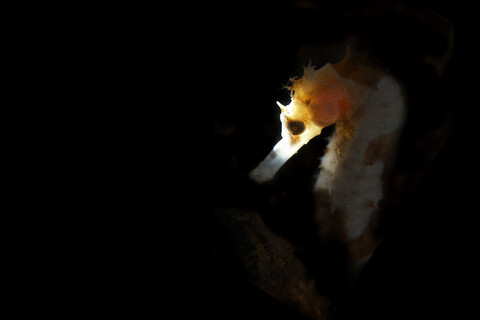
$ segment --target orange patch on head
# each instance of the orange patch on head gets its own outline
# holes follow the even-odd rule
[[[312,121],[320,126],[325,127],[335,122],[343,117],[349,108],[350,104],[341,91],[335,92],[328,92],[318,96],[315,100],[311,102],[312,112]]]
[[[317,126],[325,127],[332,124],[343,117],[351,106],[351,104],[348,100],[345,93],[345,88],[336,71],[329,63],[322,68],[316,71],[313,67],[308,67],[304,69],[304,76],[300,79],[296,80],[292,80],[292,86],[288,88],[292,90],[292,100],[299,102],[308,109],[310,120],[314,122]]]

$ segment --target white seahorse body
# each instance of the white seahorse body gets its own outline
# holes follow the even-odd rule
[[[378,203],[383,197],[383,185],[382,176],[384,172],[384,163],[381,158],[370,164],[366,164],[364,156],[371,142],[380,137],[390,135],[397,132],[402,127],[405,110],[403,95],[400,85],[390,76],[386,75],[378,83],[376,90],[366,89],[364,96],[357,108],[350,118],[356,129],[353,133],[352,137],[344,151],[340,152],[342,140],[337,131],[334,135],[327,146],[328,152],[322,157],[320,174],[315,186],[315,190],[327,190],[332,198],[331,211],[340,210],[346,214],[346,227],[350,239],[355,239],[362,235],[369,222],[369,217],[378,207]],[[383,143],[397,144],[398,135],[393,135]]]

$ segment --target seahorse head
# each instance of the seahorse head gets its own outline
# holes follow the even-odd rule
[[[348,116],[353,110],[355,105],[354,101],[355,97],[350,89],[350,85],[346,83],[331,64],[327,63],[324,67],[317,70],[312,66],[305,67],[303,77],[299,79],[291,79],[292,85],[286,88],[291,89],[291,102],[286,107],[277,102],[281,110],[280,118],[282,125],[281,139],[275,146],[272,151],[262,163],[250,173],[251,178],[258,182],[262,182],[272,179],[280,167],[305,144],[321,133],[322,129]],[[347,68],[345,63],[350,61],[351,57],[347,53],[347,58],[335,65],[344,73]]]

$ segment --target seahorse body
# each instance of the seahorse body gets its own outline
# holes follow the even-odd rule
[[[316,203],[316,220],[319,236],[329,241],[333,239],[344,244],[348,259],[348,269],[354,274],[358,272],[374,251],[380,239],[376,229],[382,211],[381,201],[384,197],[384,179],[388,174],[393,162],[406,111],[402,88],[394,78],[386,74],[376,63],[347,51],[347,58],[336,64],[326,64],[323,68],[316,70],[311,66],[304,68],[304,76],[297,80],[293,79],[290,87],[292,100],[288,106],[281,106],[282,138],[263,162],[251,172],[251,177],[258,182],[270,180],[285,162],[313,137],[320,134],[323,128],[335,123],[336,129],[327,147],[327,151],[321,160],[320,173],[314,188]]]
[[[366,88],[358,106],[348,119],[338,122],[335,132],[327,146],[328,150],[322,158],[320,175],[314,187],[317,201],[316,217],[320,235],[326,237],[333,237],[340,240],[345,244],[349,259],[349,268],[356,272],[371,255],[378,244],[380,237],[377,232],[378,225],[382,211],[381,202],[384,197],[385,184],[384,179],[389,176],[389,171],[393,165],[405,112],[405,108],[402,89],[392,77],[385,75],[377,83],[376,88]]]

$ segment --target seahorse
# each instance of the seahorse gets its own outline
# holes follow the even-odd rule
[[[272,179],[283,164],[314,137],[320,134],[325,127],[335,124],[335,129],[327,145],[327,150],[321,159],[319,176],[314,186],[316,228],[321,239],[342,243],[347,257],[347,267],[349,274],[355,278],[373,253],[382,237],[378,231],[383,211],[382,205],[387,191],[386,180],[394,167],[401,132],[405,121],[407,109],[403,89],[397,80],[380,66],[375,60],[357,55],[347,48],[346,58],[335,64],[329,63],[318,69],[310,64],[305,68],[302,79],[292,78],[289,86],[291,102],[285,106],[277,102],[281,110],[280,119],[282,126],[281,139],[266,158],[250,173],[250,177],[259,183]]]

